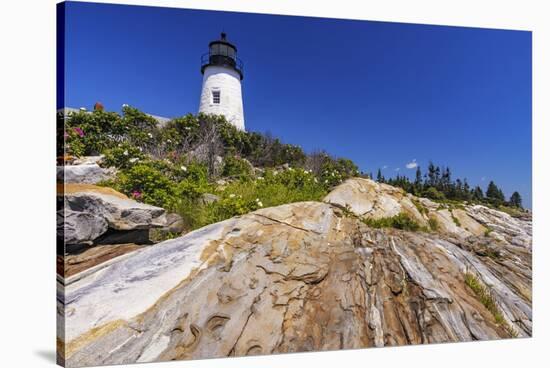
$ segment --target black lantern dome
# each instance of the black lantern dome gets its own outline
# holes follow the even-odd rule
[[[239,73],[241,81],[243,78],[243,64],[241,60],[237,58],[237,49],[235,45],[227,41],[227,35],[222,32],[220,39],[210,42],[209,47],[209,52],[201,56],[201,73],[203,73],[207,66],[219,66],[230,67]]]

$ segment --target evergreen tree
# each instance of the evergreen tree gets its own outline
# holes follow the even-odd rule
[[[490,182],[487,189],[486,194],[487,199],[491,201],[493,204],[498,205],[502,204],[505,200],[504,195],[501,189],[492,181],[490,181]]]
[[[381,172],[381,171],[380,167],[377,172],[377,182],[382,183],[384,182],[384,179]]]
[[[428,185],[431,186],[435,186],[436,182],[436,169],[434,164],[430,160],[428,168]]]
[[[509,201],[510,205],[515,207],[522,208],[522,199],[520,195],[516,190],[511,196]]]

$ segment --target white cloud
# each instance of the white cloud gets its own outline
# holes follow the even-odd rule
[[[486,179],[486,177],[482,177],[481,180],[481,181],[485,181]]]
[[[409,169],[413,169],[417,167],[418,165],[416,161],[416,159],[413,159],[412,161],[406,164],[406,168]]]
[[[387,169],[388,167],[389,166],[385,165],[381,168],[383,169]]]
[[[395,168],[395,171],[399,171],[400,170],[399,166],[398,168]]]

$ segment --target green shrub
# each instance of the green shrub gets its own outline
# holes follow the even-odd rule
[[[124,193],[137,200],[145,203],[166,208],[173,206],[176,192],[176,184],[160,171],[152,166],[145,163],[139,163],[126,170],[120,172],[115,180],[103,183],[103,185],[108,185],[119,191]]]
[[[431,231],[437,231],[439,228],[439,224],[436,218],[432,217],[430,217],[428,221],[428,224]]]
[[[223,166],[222,175],[225,177],[229,177],[243,179],[250,179],[252,172],[252,168],[250,164],[244,160],[230,155],[225,157]]]
[[[177,212],[181,215],[189,229],[194,229],[235,216],[251,212],[261,208],[302,201],[320,201],[326,194],[326,190],[312,174],[301,169],[291,169],[281,172],[267,170],[263,176],[254,180],[246,179],[237,180],[220,189],[213,191],[212,187],[201,187],[201,190],[195,190],[191,193],[183,192],[178,188],[179,198],[176,205]],[[203,203],[200,194],[212,192],[220,197],[219,201],[211,203]]]
[[[96,110],[92,112],[81,111],[70,113],[65,121],[65,132],[66,146],[68,153],[76,156],[89,155],[98,155],[106,149],[114,146],[118,143],[120,138],[124,133],[124,126],[121,118],[117,113],[100,110]]]
[[[144,160],[145,156],[140,149],[140,148],[126,142],[120,143],[115,147],[105,150],[104,153],[103,165],[115,167],[121,169],[126,169],[131,167],[135,165]]]
[[[321,181],[327,189],[335,186],[341,183],[345,180],[353,176],[357,176],[359,173],[357,166],[350,160],[341,158],[335,160],[329,157],[327,157],[326,161],[323,163],[321,173]]]
[[[437,190],[437,189],[433,187],[430,187],[424,191],[423,194],[424,197],[429,198],[435,200],[443,200],[445,199],[445,195],[441,192]]]
[[[415,221],[406,214],[405,213],[401,213],[395,216],[377,219],[365,219],[362,221],[370,227],[377,228],[383,228],[390,227],[402,230],[415,231],[422,230],[421,226]]]

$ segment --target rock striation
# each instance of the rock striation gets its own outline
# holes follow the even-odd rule
[[[531,295],[531,223],[482,206],[468,206],[453,215],[459,219],[460,226],[441,209],[433,202],[408,196],[398,189],[361,179],[351,179],[328,195],[325,202],[300,202],[260,210],[202,228],[182,236],[110,260],[108,264],[58,280],[58,312],[66,327],[58,331],[59,358],[69,367],[340,349],[481,340],[532,336]],[[443,225],[436,231],[420,232],[370,228],[361,220],[366,216],[393,217],[403,210],[421,221],[440,214]],[[485,289],[494,305],[489,308],[467,281],[468,276]],[[429,211],[417,209],[416,201],[421,202]]]

